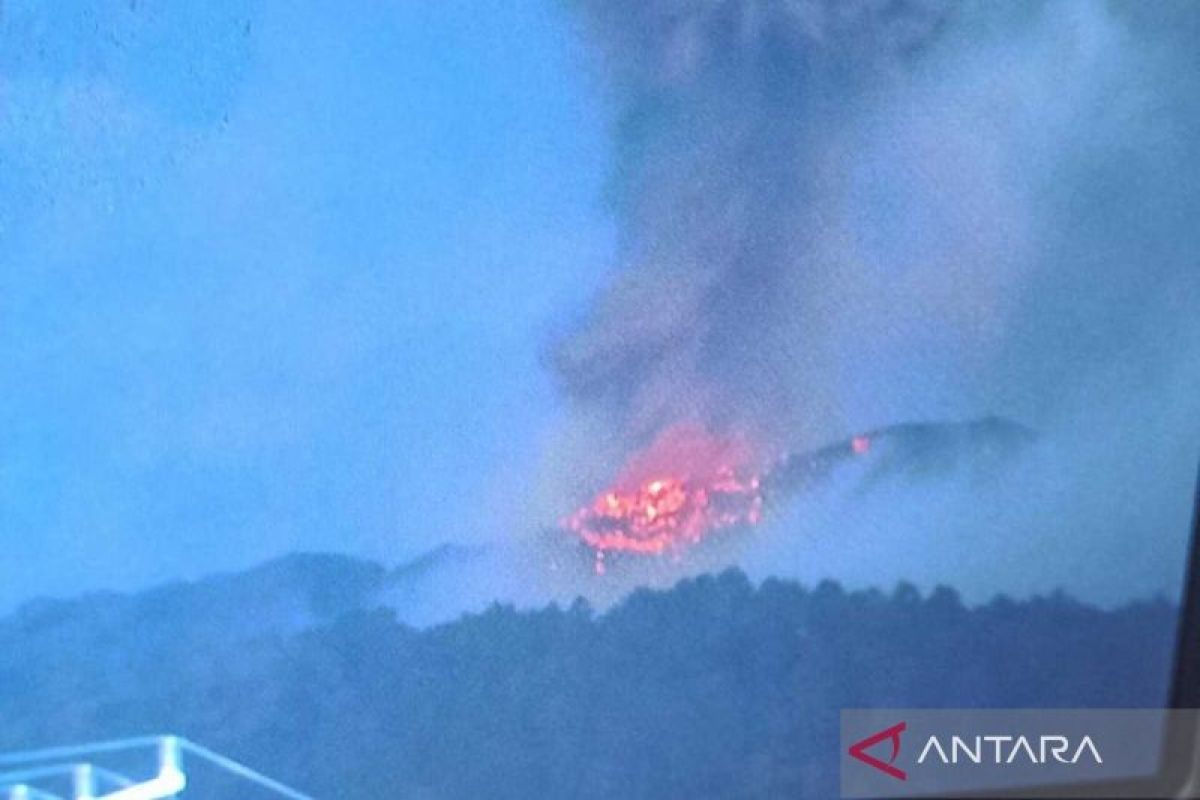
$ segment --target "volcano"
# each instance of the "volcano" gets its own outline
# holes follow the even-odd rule
[[[817,485],[845,463],[879,453],[872,466],[874,476],[931,472],[950,468],[966,453],[984,456],[985,462],[1001,459],[1035,438],[1030,428],[1000,417],[991,416],[964,422],[906,422],[865,431],[814,450],[786,454],[763,462],[746,438],[734,435],[716,435],[699,426],[685,425],[670,427],[645,449],[632,457],[611,485],[596,495],[593,500],[562,520],[562,527],[591,550],[596,573],[605,574],[609,557],[626,553],[635,557],[679,556],[710,538],[752,528],[761,522],[770,503],[778,504]]]

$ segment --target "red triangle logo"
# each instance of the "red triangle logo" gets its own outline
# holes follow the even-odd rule
[[[908,778],[906,772],[893,765],[899,754],[901,733],[906,730],[906,722],[901,722],[895,725],[871,735],[851,745],[848,752],[850,756],[896,779],[904,781]],[[867,750],[886,740],[891,740],[892,750],[890,758],[885,762],[868,753]]]

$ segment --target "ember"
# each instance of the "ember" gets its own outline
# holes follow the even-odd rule
[[[717,438],[703,429],[679,425],[665,432],[648,449],[630,461],[614,485],[562,522],[596,552],[596,571],[603,574],[605,554],[612,551],[659,555],[693,545],[715,530],[759,523],[762,511],[762,494],[750,447],[741,438]]]

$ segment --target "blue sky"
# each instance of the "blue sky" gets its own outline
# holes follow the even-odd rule
[[[539,359],[549,332],[585,301],[609,262],[613,227],[602,201],[608,163],[606,108],[559,3],[400,2],[307,8],[299,4],[232,2],[166,4],[129,0],[88,4],[8,1],[0,19],[0,608],[34,594],[132,585],[238,567],[293,549],[349,551],[394,563],[446,539],[484,535],[444,498],[495,492],[498,475],[532,457],[530,447],[558,401]]]

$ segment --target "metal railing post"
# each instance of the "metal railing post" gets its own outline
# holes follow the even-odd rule
[[[75,766],[73,770],[73,797],[77,800],[91,800],[95,798],[97,790],[94,767],[89,763],[83,763]]]

